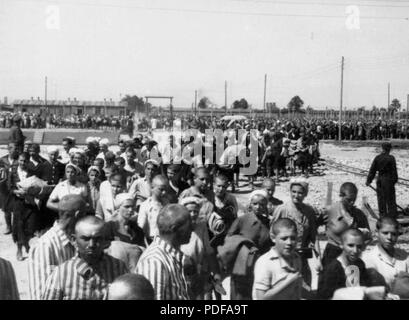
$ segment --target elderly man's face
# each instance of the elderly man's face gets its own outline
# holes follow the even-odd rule
[[[80,225],[76,227],[75,240],[79,256],[83,259],[89,264],[93,265],[100,261],[102,257],[105,243],[104,234],[104,225],[100,224],[82,223],[80,221]]]

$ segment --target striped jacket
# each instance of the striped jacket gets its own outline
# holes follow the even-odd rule
[[[156,300],[188,300],[189,298],[187,284],[183,269],[183,262],[184,256],[181,251],[173,247],[158,237],[156,237],[150,246],[145,251],[138,262],[135,272],[144,276],[150,281],[155,291]]]
[[[119,276],[128,272],[127,268],[123,262],[108,255],[104,254],[97,267],[90,266],[81,258],[77,255],[56,268],[47,280],[41,299],[44,300],[102,300],[107,298],[108,286],[111,283]]]
[[[70,259],[75,256],[75,248],[70,242],[66,234],[56,222],[53,227],[44,234],[38,241],[35,246],[31,248],[28,258],[29,282],[29,287],[30,295],[32,300],[40,300],[45,283],[48,277],[57,266]]]

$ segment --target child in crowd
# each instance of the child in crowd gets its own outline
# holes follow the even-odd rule
[[[351,182],[346,182],[341,185],[339,193],[340,200],[326,210],[326,215],[328,216],[327,229],[328,242],[323,253],[322,266],[325,268],[328,264],[339,256],[342,252],[342,245],[341,236],[343,232],[349,228],[358,228],[363,232],[366,238],[365,240],[370,240],[370,232],[368,220],[363,212],[355,206],[356,198],[357,200],[358,188]]]
[[[391,217],[383,217],[377,221],[376,225],[378,242],[376,246],[364,252],[361,259],[364,261],[372,282],[378,285],[384,285],[389,292],[394,287],[397,277],[401,273],[409,273],[409,261],[408,254],[403,250],[395,247],[399,236],[399,224],[397,220]]]
[[[256,261],[254,271],[253,300],[299,300],[301,297],[302,284],[301,267],[301,259],[295,251],[297,240],[297,229],[296,225],[291,219],[285,218],[280,218],[271,225],[270,232],[271,239],[274,243],[273,247]]]
[[[361,230],[349,228],[342,235],[342,253],[325,268],[319,279],[317,295],[319,299],[332,299],[334,292],[338,289],[347,287],[370,286],[366,268],[364,262],[359,258],[364,248],[364,236]]]

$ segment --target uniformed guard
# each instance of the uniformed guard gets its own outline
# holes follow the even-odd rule
[[[378,172],[377,183],[377,196],[379,213],[381,217],[386,216],[396,218],[397,214],[397,210],[395,190],[395,185],[398,181],[398,177],[395,158],[390,153],[392,146],[390,142],[384,142],[382,145],[382,150],[381,154],[377,155],[373,161],[368,174],[366,185],[369,186]]]

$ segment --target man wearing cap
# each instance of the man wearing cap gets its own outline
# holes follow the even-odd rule
[[[370,186],[377,172],[378,174],[376,185],[379,212],[381,217],[388,216],[393,218],[397,218],[397,210],[395,189],[395,185],[398,180],[398,176],[395,157],[389,154],[393,146],[388,142],[384,142],[382,145],[382,150],[381,154],[377,155],[373,161],[368,174],[366,185]]]
[[[0,167],[1,165],[0,174],[0,201],[1,205],[0,207],[3,211],[5,215],[6,229],[5,234],[11,234],[11,220],[12,215],[10,211],[7,207],[7,202],[11,201],[12,195],[8,188],[8,177],[14,172],[16,172],[18,165],[18,158],[19,152],[15,142],[9,142],[8,147],[8,154],[0,158]]]
[[[22,152],[24,144],[24,142],[26,138],[23,134],[22,130],[21,129],[21,116],[19,115],[15,115],[12,120],[13,123],[11,129],[10,127],[10,132],[9,136],[8,141],[16,144],[17,150],[19,150],[19,152]]]
[[[50,180],[47,182],[51,185],[56,185],[63,179],[64,175],[65,167],[59,160],[59,151],[57,147],[56,147],[51,146],[47,148],[47,153],[49,157],[49,162],[51,165],[51,171]]]
[[[85,215],[86,209],[86,203],[80,195],[69,194],[62,198],[58,205],[58,210],[59,218],[55,223],[53,227],[40,237],[36,245],[31,248],[28,258],[29,278],[29,288],[31,299],[36,300],[40,299],[47,277],[50,275],[54,268],[73,257],[75,253],[75,249],[69,240],[73,233],[75,224],[78,219]]]

